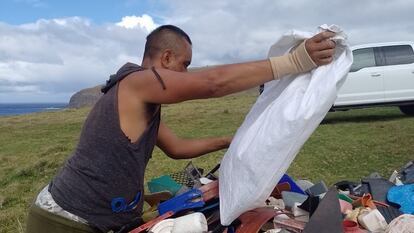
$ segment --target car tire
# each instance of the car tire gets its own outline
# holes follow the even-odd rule
[[[400,111],[406,115],[413,116],[414,116],[414,105],[405,105],[403,106],[399,106]]]

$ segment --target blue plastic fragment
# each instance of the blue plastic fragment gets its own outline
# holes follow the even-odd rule
[[[203,208],[195,210],[198,212],[202,212],[207,211],[213,209],[217,207],[218,208],[219,206],[219,202],[215,202],[215,203],[205,206]]]
[[[183,210],[196,208],[203,207],[205,203],[202,199],[202,191],[198,189],[192,189],[180,195],[179,195],[159,204],[158,209],[159,214],[161,215],[169,211],[174,211],[172,212],[176,213]]]
[[[405,214],[414,214],[414,184],[406,184],[408,185],[395,186],[389,189],[388,193],[387,194],[387,200],[390,202],[400,205],[400,209],[399,210]]]
[[[141,192],[138,192],[132,202],[128,204],[127,203],[126,199],[123,197],[117,197],[112,199],[111,204],[112,211],[115,213],[117,213],[129,211],[135,208],[139,202],[141,196]]]
[[[294,181],[291,177],[286,174],[284,174],[278,183],[278,184],[282,183],[286,183],[286,182],[290,184],[291,190],[289,191],[299,193],[305,195],[307,195]]]

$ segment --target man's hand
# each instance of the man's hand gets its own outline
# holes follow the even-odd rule
[[[307,40],[298,45],[291,53],[282,56],[269,58],[271,65],[274,79],[278,79],[286,75],[291,74],[295,74],[307,72],[319,66],[327,64],[332,62],[335,49],[335,44],[331,39],[336,33],[328,32],[322,32]]]
[[[305,41],[305,47],[309,55],[316,65],[321,66],[319,65],[324,65],[328,64],[333,61],[333,57],[335,50],[335,42],[330,39],[334,36],[335,36],[335,33],[327,31],[326,32],[322,32],[316,35],[309,39]]]

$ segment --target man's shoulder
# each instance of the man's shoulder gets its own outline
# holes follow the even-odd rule
[[[119,82],[125,78],[132,75],[133,74],[138,72],[139,71],[145,70],[145,68],[136,64],[128,62],[129,63],[124,64],[115,74],[110,75],[110,78],[106,81],[106,85],[102,88],[102,92],[106,93],[106,92]]]

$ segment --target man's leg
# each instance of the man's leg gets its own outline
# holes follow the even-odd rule
[[[39,207],[34,204],[30,208],[27,220],[26,229],[26,233],[48,233],[46,232],[55,233],[96,233],[93,228],[85,224],[69,220],[63,217],[49,212]]]

